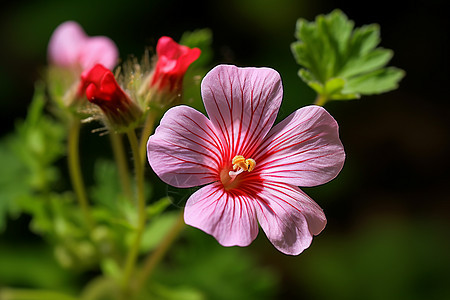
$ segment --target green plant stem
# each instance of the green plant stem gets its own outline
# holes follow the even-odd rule
[[[328,100],[326,96],[322,95],[319,94],[316,98],[314,102],[314,104],[320,106],[324,106],[325,104]]]
[[[126,157],[122,139],[122,135],[117,133],[110,133],[111,144],[113,149],[113,152],[118,169],[119,174],[119,178],[122,186],[122,189],[126,197],[131,201],[133,197],[132,189],[130,182],[130,175]]]
[[[155,113],[149,112],[147,116],[141,133],[140,142],[139,149],[140,147],[140,158],[142,163],[146,162],[145,161],[146,155],[146,148],[148,139],[153,130],[154,124],[156,118]]]
[[[15,289],[8,288],[0,289],[0,299],[3,300],[77,300],[78,298],[58,292],[54,291],[41,290]]]
[[[91,217],[90,211],[85,188],[82,176],[79,158],[79,138],[81,123],[79,119],[75,118],[71,121],[68,136],[68,164],[70,176],[72,184],[74,190],[87,226],[91,229],[94,227],[94,223]]]
[[[182,211],[177,220],[172,227],[168,233],[158,246],[155,251],[154,251],[148,255],[144,262],[143,267],[137,278],[136,283],[133,290],[136,294],[151,276],[155,268],[162,259],[167,252],[170,247],[179,235],[184,227],[184,215]]]
[[[126,297],[129,288],[130,280],[135,268],[136,263],[139,252],[143,232],[145,228],[146,218],[146,208],[144,192],[144,169],[140,157],[139,144],[134,130],[129,130],[127,133],[133,155],[135,171],[137,200],[138,216],[138,222],[134,241],[128,253],[125,264],[124,273],[122,284],[122,288]]]

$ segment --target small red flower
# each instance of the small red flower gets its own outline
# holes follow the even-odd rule
[[[171,38],[163,35],[158,41],[156,49],[158,58],[155,70],[149,86],[157,88],[160,91],[164,91],[177,92],[181,90],[183,78],[189,66],[200,56],[201,52],[199,48],[190,48],[186,46],[180,45]]]
[[[88,101],[98,106],[104,113],[111,125],[116,128],[127,127],[138,119],[141,115],[141,111],[123,90],[119,86],[112,72],[101,64],[97,64],[90,69],[84,72],[81,76],[81,83],[79,89],[80,92],[85,91]]]

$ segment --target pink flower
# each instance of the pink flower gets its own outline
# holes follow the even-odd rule
[[[136,121],[137,121],[141,113],[139,109],[124,91],[119,86],[112,72],[101,64],[97,64],[93,67],[85,71],[81,77],[80,87],[85,90],[88,101],[98,106],[103,112],[109,121],[110,124],[116,128],[124,127],[125,128]]]
[[[163,35],[158,41],[156,49],[158,57],[157,63],[149,86],[157,88],[160,91],[164,91],[177,92],[181,90],[183,78],[188,68],[200,55],[201,51],[197,48],[192,49],[186,46],[180,45],[171,38]]]
[[[97,63],[102,64],[110,70],[116,65],[118,58],[118,49],[112,40],[103,36],[88,37],[85,33],[80,25],[73,21],[66,21],[57,27],[51,36],[48,47],[48,59],[51,64],[66,68],[81,68],[81,71],[91,68]]]
[[[258,222],[274,246],[285,254],[298,255],[312,243],[312,236],[320,233],[326,225],[326,218],[321,208],[299,188],[323,184],[335,178],[342,168],[345,158],[344,149],[339,139],[337,122],[320,106],[309,106],[299,109],[272,128],[282,100],[282,89],[281,78],[275,70],[267,68],[240,68],[228,65],[220,65],[211,70],[203,79],[201,87],[203,100],[209,118],[188,106],[177,106],[167,111],[155,132],[149,139],[147,148],[149,163],[157,175],[167,184],[182,188],[201,186],[187,201],[184,214],[185,222],[212,235],[224,246],[248,246],[258,235]]]

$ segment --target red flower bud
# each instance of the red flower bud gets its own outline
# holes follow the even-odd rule
[[[162,91],[176,92],[177,93],[181,90],[183,78],[189,66],[199,57],[201,52],[199,48],[190,48],[186,46],[180,45],[171,38],[164,36],[159,39],[156,49],[158,59],[155,70],[149,86],[157,88],[157,90]]]
[[[103,112],[112,126],[116,129],[127,127],[139,119],[141,112],[139,108],[120,87],[111,71],[100,64],[96,64],[94,67],[84,72],[81,76],[81,83],[79,88],[79,92],[85,91],[88,101],[98,106]]]

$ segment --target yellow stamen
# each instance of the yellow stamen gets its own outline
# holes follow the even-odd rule
[[[254,170],[254,169],[256,165],[256,161],[254,159],[250,158],[249,159],[245,159],[247,160],[245,161],[248,167],[247,171],[250,172],[253,170]]]
[[[256,161],[253,158],[245,159],[245,157],[241,155],[236,155],[232,160],[233,167],[233,171],[229,171],[229,176],[235,177],[244,171],[246,171],[250,172],[254,169],[256,165]]]

